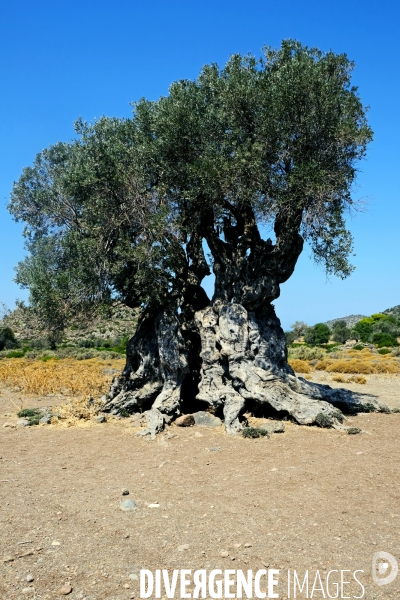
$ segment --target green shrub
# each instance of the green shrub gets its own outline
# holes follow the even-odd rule
[[[352,331],[352,335],[357,341],[368,342],[373,332],[373,326],[369,319],[362,319],[353,327]]]
[[[307,346],[301,345],[294,348],[289,348],[289,358],[293,359],[306,360],[320,360],[324,358],[325,354],[324,350],[320,348],[315,347],[311,348]]]
[[[39,410],[41,409],[33,408],[25,408],[27,409],[23,409],[17,413],[17,416],[20,418],[24,418],[33,417],[39,415],[41,411]]]
[[[334,343],[335,344],[328,344],[323,347],[326,352],[331,353],[331,352],[335,352],[338,348],[338,344]]]
[[[24,357],[25,353],[24,351],[20,350],[14,350],[12,351],[11,351],[6,354],[6,358],[20,358]]]
[[[378,348],[390,346],[391,347],[396,346],[398,345],[397,341],[391,334],[383,332],[379,332],[374,334],[372,339],[373,343],[377,345]]]
[[[352,435],[358,434],[362,433],[362,429],[355,427],[349,427],[351,428],[347,429],[347,434]]]
[[[355,344],[357,345],[354,345],[352,349],[359,351],[363,350],[364,348],[365,347],[359,344]]]
[[[382,349],[378,349],[378,353],[383,355],[388,354],[392,353],[390,352],[392,351],[388,348],[380,348]]]
[[[292,344],[297,337],[295,332],[293,331],[286,331],[288,332],[283,332],[285,333],[286,341],[287,345]]]
[[[347,326],[346,322],[344,320],[340,320],[335,322],[332,327],[333,340],[342,344],[346,342],[347,340],[351,339],[351,330]]]
[[[331,418],[330,418],[326,415],[322,413],[320,413],[316,416],[315,420],[315,424],[322,428],[331,428],[333,424]]]
[[[5,350],[9,350],[19,348],[20,345],[16,339],[14,333],[10,327],[0,327],[0,351]]]
[[[329,328],[326,324],[322,323],[318,323],[312,327],[308,328],[305,333],[304,338],[306,343],[312,346],[320,345],[321,344],[325,344],[329,342],[331,332]]]
[[[40,425],[39,424],[40,420],[43,415],[42,416],[42,411],[39,409],[31,408],[33,409],[28,408],[22,410],[17,413],[17,416],[21,418],[26,418],[28,421],[28,426]]]
[[[253,427],[246,427],[242,430],[242,434],[244,438],[254,438],[265,437],[269,437],[268,433],[265,429]]]

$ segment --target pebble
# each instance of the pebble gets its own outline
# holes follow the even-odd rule
[[[235,543],[233,546],[236,548],[240,548],[242,544],[240,543]]]
[[[53,541],[52,544],[52,546],[59,546],[62,544],[58,541]]]
[[[11,562],[13,562],[14,558],[10,555],[8,555],[4,557],[3,560],[4,563]]]
[[[7,422],[3,424],[3,428],[16,428],[16,426],[17,425],[13,424]]]
[[[123,588],[128,589],[130,588],[130,585],[126,583],[124,585],[123,583]]]
[[[22,594],[31,594],[35,593],[35,588],[31,586],[32,587],[27,587],[22,589]]]
[[[34,576],[33,578],[32,574],[28,574],[26,578],[27,583],[28,582],[33,582],[34,580]]]
[[[188,415],[183,415],[176,419],[174,424],[180,427],[189,427],[195,425],[195,420],[192,414],[186,414]]]
[[[220,450],[220,448],[218,447],[210,447],[206,449],[210,452],[219,452]]]
[[[225,550],[221,550],[220,554],[222,558],[223,557],[228,557],[229,555],[229,553]]]
[[[129,499],[127,500],[125,500],[120,503],[120,509],[124,511],[131,511],[137,509],[137,505],[136,504],[133,500]]]
[[[121,492],[122,496],[126,496],[130,494],[128,493],[130,493],[128,489],[122,489]]]
[[[131,573],[130,575],[129,573],[129,578],[132,580],[136,581],[139,580],[139,576],[137,574],[133,573]]]
[[[203,436],[204,435],[199,432],[195,432],[194,437],[200,438],[203,437]]]
[[[189,545],[188,544],[185,544],[178,546],[178,551],[182,552],[188,549],[189,549]]]
[[[94,417],[94,421],[98,423],[105,423],[106,421],[106,417],[103,415],[97,415]]]
[[[59,593],[59,594],[63,595],[67,595],[71,593],[73,589],[71,585],[67,583],[60,588]]]
[[[159,504],[155,503],[151,504],[149,504],[148,507],[151,508],[159,508],[160,506]]]
[[[25,427],[29,426],[29,421],[28,419],[20,418],[22,419],[18,419],[17,424],[21,427]]]
[[[245,548],[249,548],[253,546],[252,545],[251,543],[245,543],[244,546]]]

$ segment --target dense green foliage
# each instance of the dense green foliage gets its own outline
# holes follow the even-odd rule
[[[92,124],[76,122],[76,140],[56,144],[40,153],[14,185],[9,209],[17,221],[24,221],[28,257],[17,266],[17,282],[30,290],[30,303],[56,339],[72,314],[91,310],[94,305],[118,298],[131,307],[140,306],[149,310],[171,302],[180,305],[187,281],[200,281],[209,271],[202,253],[202,240],[218,239],[211,249],[211,266],[218,246],[233,239],[245,258],[255,238],[236,233],[243,220],[272,226],[283,238],[286,230],[297,232],[310,244],[315,258],[330,272],[345,278],[353,270],[347,259],[352,250],[352,240],[344,219],[345,211],[352,207],[351,188],[356,175],[356,165],[372,136],[359,96],[350,81],[353,65],[344,54],[325,53],[285,40],[279,50],[266,49],[262,58],[233,55],[223,70],[214,64],[204,67],[196,81],[181,80],[171,85],[169,95],[153,102],[143,99],[133,105],[132,119],[103,118]]]
[[[14,333],[10,327],[0,327],[0,351],[5,350],[18,348],[19,344],[15,337]]]
[[[328,343],[331,335],[331,331],[327,325],[323,323],[318,323],[312,327],[308,328],[305,334],[304,338],[306,343],[312,346],[314,346]]]
[[[361,320],[356,324],[352,330],[351,334],[357,341],[361,341],[365,343],[371,343],[375,344],[379,347],[390,346],[397,346],[397,339],[400,335],[400,318],[392,315],[388,315],[381,313],[377,313]]]
[[[351,330],[347,326],[346,322],[343,320],[339,320],[334,323],[332,327],[332,336],[333,340],[337,342],[342,344],[346,342],[347,340],[351,339]]]

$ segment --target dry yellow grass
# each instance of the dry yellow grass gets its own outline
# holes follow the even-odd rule
[[[90,395],[94,397],[104,394],[107,390],[113,376],[103,372],[107,365],[117,369],[122,369],[126,360],[122,358],[111,362],[97,359],[92,359],[81,361],[74,359],[52,360],[45,362],[20,358],[22,359],[5,359],[0,362],[0,380],[11,387],[18,388],[21,392],[30,394],[45,395],[52,393],[66,393],[79,398]]]
[[[311,367],[309,361],[298,359],[289,359],[288,361],[290,366],[292,367],[295,372],[300,373],[307,373],[307,374],[311,372]]]
[[[351,350],[335,355],[327,355],[315,365],[315,369],[332,373],[339,373],[352,375],[383,374],[396,374],[400,373],[400,362],[398,358],[389,354],[383,355],[372,352],[370,348],[366,348],[361,351]],[[310,362],[296,359],[293,359],[288,362],[297,373],[309,373],[312,368]],[[347,380],[338,378],[334,381],[341,381],[345,382]],[[355,383],[365,383],[360,380]]]
[[[341,383],[349,383],[366,384],[367,382],[366,378],[361,375],[354,376],[350,377],[347,378],[340,374],[337,374],[332,377],[333,381]]]
[[[62,427],[81,426],[87,426],[93,423],[93,418],[103,409],[103,403],[99,401],[89,402],[87,396],[86,398],[74,399],[70,401],[54,407],[52,410],[59,416],[53,416],[51,420],[52,425],[58,425]]]

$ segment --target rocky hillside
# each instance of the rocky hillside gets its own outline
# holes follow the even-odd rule
[[[331,329],[334,323],[338,321],[345,321],[348,328],[352,328],[359,321],[364,318],[365,318],[365,315],[359,315],[352,315],[334,319],[330,320],[324,323]]]
[[[399,316],[400,318],[400,305],[397,305],[393,307],[382,312],[385,314],[394,316],[398,318]]]
[[[121,304],[115,304],[111,312],[107,314],[98,314],[92,321],[72,323],[64,332],[62,344],[70,346],[90,347],[94,340],[99,342],[95,345],[101,345],[100,342],[108,342],[112,345],[127,336],[132,336],[136,329],[137,321],[137,312]],[[38,343],[45,338],[45,332],[39,326],[35,318],[28,310],[19,307],[13,311],[6,311],[0,322],[0,326],[10,327],[13,331],[17,340],[26,344]]]
[[[339,318],[336,318],[325,322],[325,324],[332,328],[333,324],[338,321],[342,320],[346,322],[347,327],[352,328],[357,322],[366,317],[366,315],[357,314],[359,315],[351,315]],[[400,317],[400,304],[393,307],[382,311],[377,311],[383,314],[392,315],[396,317]]]

